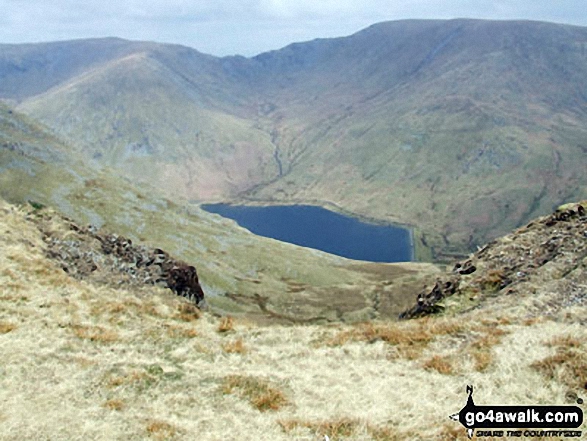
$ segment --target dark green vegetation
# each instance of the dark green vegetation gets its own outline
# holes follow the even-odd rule
[[[586,28],[535,22],[497,22],[470,20],[404,21],[378,24],[349,37],[300,43],[249,59],[241,57],[215,58],[185,47],[109,39],[30,45],[0,45],[0,96],[43,123],[99,164],[113,165],[132,180],[147,180],[165,192],[198,201],[241,201],[331,204],[358,215],[417,226],[419,257],[443,259],[467,251],[567,201],[585,198],[587,94],[587,32]]]

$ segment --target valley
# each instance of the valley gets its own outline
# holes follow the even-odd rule
[[[86,40],[40,45],[0,45],[1,97],[27,115],[42,122],[97,166],[113,167],[129,179],[142,183],[146,180],[167,195],[180,196],[193,202],[223,202],[336,206],[355,216],[414,227],[419,261],[449,261],[567,201],[585,198],[585,88],[587,31],[581,27],[535,22],[497,22],[477,20],[409,20],[376,24],[352,36],[299,43],[251,58],[235,57],[216,58],[185,47],[114,39]]]
[[[433,274],[438,270],[433,264],[405,263],[387,265],[349,260],[310,249],[256,236],[227,219],[208,213],[176,196],[173,200],[159,189],[122,178],[110,170],[90,167],[82,155],[47,132],[40,125],[0,104],[0,197],[16,203],[31,201],[45,205],[83,225],[89,225],[130,238],[134,242],[165,250],[178,258],[196,266],[210,308],[218,314],[244,315],[261,323],[329,322],[342,320],[359,321],[376,317],[394,318],[412,302],[412,292],[421,287],[420,276]]]
[[[582,406],[587,398],[587,155],[587,28],[530,21],[409,20],[376,24],[351,36],[298,43],[254,57],[214,57],[183,46],[111,38],[0,46],[0,439],[258,440],[461,441],[469,439],[463,426],[448,418],[467,403],[466,385],[474,385],[477,404]],[[380,225],[398,224],[412,231],[416,261],[384,263],[350,259],[256,235],[234,222],[201,208],[216,203],[261,207],[309,205]]]

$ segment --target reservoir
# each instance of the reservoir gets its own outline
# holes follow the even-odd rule
[[[255,234],[302,246],[316,249],[347,258],[375,262],[404,262],[413,260],[412,240],[410,230],[401,227],[377,225],[363,222],[357,219],[336,213],[320,207],[302,205],[280,206],[242,206],[223,204],[207,204],[200,207],[205,210],[234,220],[241,226]]]

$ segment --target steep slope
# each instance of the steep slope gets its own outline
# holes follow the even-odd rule
[[[105,231],[128,237],[135,243],[162,249],[196,267],[208,302],[214,311],[221,313],[244,314],[254,320],[275,322],[361,320],[371,317],[393,317],[408,306],[411,299],[407,293],[417,288],[419,276],[437,271],[434,266],[423,264],[380,265],[351,261],[315,251],[256,236],[232,222],[205,212],[176,197],[175,202],[161,195],[157,189],[144,184],[140,187],[106,170],[97,170],[87,166],[74,149],[65,145],[34,122],[0,104],[0,196],[14,202],[22,203],[29,200],[49,205],[81,224],[90,224]],[[47,208],[42,214],[59,220],[59,216]],[[77,233],[66,229],[61,241]]]
[[[0,45],[0,92],[1,96],[18,102],[26,98],[44,92],[52,87],[67,81],[103,63],[129,54],[134,50],[129,42],[119,39],[109,39],[85,40],[19,45]]]
[[[558,208],[553,214],[536,219],[516,231],[489,243],[465,261],[457,262],[451,272],[437,274],[433,289],[418,294],[417,304],[402,314],[405,319],[444,311],[453,314],[467,310],[494,310],[503,309],[524,318],[558,317],[567,309],[579,304],[583,309],[587,303],[587,200],[580,203],[570,203]]]
[[[256,58],[276,71],[276,78],[285,73],[286,66],[302,66],[299,81],[275,96],[276,139],[282,154],[284,177],[252,193],[251,198],[282,201],[326,199],[360,214],[415,224],[427,232],[425,241],[436,248],[437,257],[452,245],[461,250],[478,245],[567,200],[584,198],[587,190],[582,170],[587,165],[584,146],[587,96],[583,79],[587,74],[587,31],[583,28],[528,22],[493,22],[458,20],[443,22],[396,22],[377,25],[348,38],[297,45]]]
[[[241,320],[220,319],[194,309],[187,301],[156,287],[104,286],[71,277],[45,255],[47,245],[37,224],[44,215],[0,202],[0,328],[0,402],[0,439],[36,439],[42,437],[58,441],[83,437],[96,440],[137,439],[217,440],[222,439],[289,441],[323,439],[358,441],[443,440],[468,440],[463,426],[447,418],[466,404],[465,385],[474,384],[476,403],[490,405],[576,405],[584,399],[587,368],[585,304],[567,305],[554,316],[525,320],[505,309],[461,314],[453,318],[422,319],[396,323],[382,321],[363,325],[256,326]],[[531,299],[531,292],[517,294]]]
[[[80,147],[87,156],[107,165],[116,167],[129,178],[141,181],[147,176],[153,185],[162,187],[170,194],[179,194],[187,198],[211,200],[236,194],[276,175],[279,170],[270,136],[241,117],[251,96],[244,100],[245,84],[225,67],[223,61],[185,47],[110,39],[100,39],[33,45],[0,45],[0,77],[2,81],[0,96],[21,103],[19,109],[48,124],[63,138]],[[237,66],[246,60],[235,57],[230,63]]]
[[[24,85],[33,78],[11,67],[15,58],[4,54],[0,69],[10,80],[1,96],[21,98],[19,109],[44,122],[99,163],[113,165],[133,180],[147,179],[165,192],[200,201],[227,199],[239,202],[333,204],[348,212],[388,222],[393,221],[416,226],[420,258],[451,259],[567,201],[587,197],[585,140],[587,123],[587,93],[583,79],[587,76],[587,29],[578,27],[526,21],[500,22],[474,20],[414,21],[380,23],[349,37],[300,43],[249,59],[241,57],[214,58],[180,46],[115,41],[76,43],[79,50],[91,44],[98,62],[67,71],[50,82],[50,72],[33,93]],[[21,63],[32,64],[38,55],[28,47]],[[18,52],[13,46],[0,48],[0,54]]]
[[[140,52],[116,60],[25,102],[19,108],[50,124],[60,136],[80,144],[85,154],[102,164],[115,167],[126,177],[164,189],[168,193],[183,196],[189,199],[212,199],[236,194],[277,174],[277,165],[274,159],[274,148],[268,135],[254,127],[250,121],[216,110],[209,103],[209,90],[201,91],[206,85],[193,86],[189,79],[163,64],[147,52]]]

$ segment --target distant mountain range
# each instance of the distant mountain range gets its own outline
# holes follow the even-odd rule
[[[111,166],[136,183],[146,181],[170,195],[178,195],[194,201],[217,201],[333,204],[343,210],[374,219],[404,223],[415,227],[419,256],[425,259],[441,259],[464,252],[568,201],[587,198],[587,28],[528,21],[462,20],[440,21],[402,21],[377,24],[349,37],[299,43],[251,58],[237,57],[216,58],[182,46],[106,39],[23,45],[0,45],[0,97],[10,106],[47,126],[81,155],[99,166]]]

